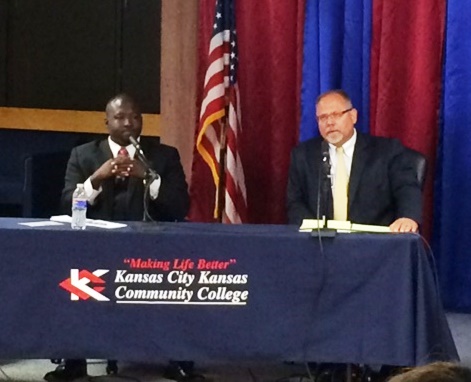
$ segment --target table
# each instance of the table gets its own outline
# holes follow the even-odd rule
[[[128,227],[116,230],[88,229],[76,232],[66,225],[55,227],[29,227],[17,224],[32,220],[2,218],[0,222],[0,307],[0,358],[97,358],[155,362],[171,359],[190,359],[196,361],[244,361],[248,360],[337,362],[404,365],[422,364],[435,360],[457,360],[458,356],[441,304],[430,259],[419,237],[411,234],[339,234],[334,238],[323,238],[321,252],[319,239],[290,226],[264,225],[245,225],[235,226],[189,223],[131,223]]]

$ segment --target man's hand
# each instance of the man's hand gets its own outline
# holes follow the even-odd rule
[[[109,159],[100,166],[90,178],[92,185],[94,189],[98,189],[101,185],[102,182],[106,179],[114,177],[129,177],[134,165],[132,160],[129,157],[119,156],[118,157]]]
[[[392,232],[410,233],[414,233],[418,232],[418,223],[411,219],[407,218],[399,218],[390,225],[389,227]]]
[[[130,170],[129,175],[130,176],[138,178],[143,179],[146,177],[146,168],[140,160],[136,159],[135,158],[132,162],[132,166]]]
[[[94,189],[98,189],[103,181],[104,180],[113,177],[120,177],[124,178],[129,177],[134,177],[144,179],[146,175],[146,167],[138,160],[131,160],[129,157],[120,156],[110,159],[103,163],[101,167],[97,169],[93,175],[90,178]]]
[[[130,176],[131,173],[134,165],[134,161],[132,160],[127,156],[119,156],[119,155],[111,161],[111,167],[112,167],[111,171],[113,176],[125,178]]]

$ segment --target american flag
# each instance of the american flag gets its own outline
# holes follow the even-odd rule
[[[237,81],[237,68],[238,64],[237,41],[235,22],[235,0],[217,0],[212,34],[209,51],[199,123],[199,132],[196,145],[199,152],[210,167],[216,188],[216,195],[218,195],[219,187],[225,187],[224,204],[224,211],[222,211],[222,222],[227,223],[242,223],[247,222],[247,200],[244,173],[238,149],[238,138],[241,130],[239,92]],[[226,145],[227,151],[224,162],[224,176],[221,172],[220,159],[220,149]],[[215,217],[219,216],[219,204],[216,196],[215,211]],[[225,185],[220,184],[220,178],[225,179]]]

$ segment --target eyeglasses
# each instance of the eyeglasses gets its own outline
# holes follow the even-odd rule
[[[352,110],[354,108],[352,107],[343,111],[333,112],[328,114],[324,114],[317,116],[316,117],[318,123],[326,124],[330,117],[333,121],[337,121],[339,119],[346,113]]]

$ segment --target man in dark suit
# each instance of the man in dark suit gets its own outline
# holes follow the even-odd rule
[[[288,223],[300,225],[303,219],[316,219],[324,216],[328,219],[348,220],[354,223],[389,226],[392,232],[417,232],[421,219],[422,201],[421,188],[412,164],[407,162],[405,148],[398,140],[371,136],[357,132],[354,126],[357,121],[357,111],[353,106],[349,97],[343,90],[331,90],[319,96],[316,103],[316,116],[321,136],[304,142],[292,150],[287,192]],[[346,366],[337,364],[317,364],[316,380],[330,382],[340,380],[345,376]],[[379,378],[389,375],[394,368],[384,366],[379,374]],[[368,366],[363,371],[366,381],[372,373]]]
[[[109,220],[143,220],[143,200],[147,169],[135,154],[136,150],[129,140],[130,136],[134,137],[139,143],[150,164],[158,176],[150,185],[149,213],[154,220],[165,221],[183,220],[189,208],[189,198],[185,178],[177,149],[160,143],[158,138],[140,137],[142,126],[142,116],[136,103],[126,94],[115,96],[106,106],[106,124],[109,134],[107,139],[90,142],[73,149],[68,163],[62,197],[62,204],[64,211],[70,211],[73,191],[78,183],[83,183],[89,199],[88,217]]]
[[[316,113],[321,137],[315,138],[302,143],[292,151],[287,193],[287,203],[289,223],[300,225],[303,219],[315,219],[324,215],[328,219],[347,220],[361,224],[388,225],[393,232],[417,232],[421,219],[422,200],[420,187],[414,169],[405,159],[405,147],[397,140],[366,135],[357,132],[354,127],[357,120],[357,110],[353,107],[349,97],[343,90],[331,90],[319,96],[316,103]],[[345,211],[335,211],[337,204],[336,179],[341,167],[346,174],[346,182],[337,182],[344,185]],[[337,191],[341,193],[340,186]],[[320,212],[318,217],[318,204]]]
[[[141,137],[142,123],[142,115],[136,102],[127,94],[120,94],[111,99],[106,106],[106,125],[109,135],[106,139],[97,140],[77,147],[72,150],[67,167],[61,201],[64,212],[70,213],[73,192],[78,183],[83,183],[88,199],[89,206],[86,217],[96,219],[134,221],[144,220],[144,198],[146,183],[149,188],[148,213],[153,220],[164,221],[177,221],[185,219],[189,206],[189,197],[185,177],[178,152],[175,148],[160,143],[158,138]],[[48,381],[67,381],[87,376],[86,359],[69,359],[55,370],[46,374],[44,378]],[[149,178],[149,170],[145,164],[138,159],[135,148],[128,139],[132,136],[138,142],[155,176]],[[106,371],[115,371],[116,367],[114,363],[109,363]]]

